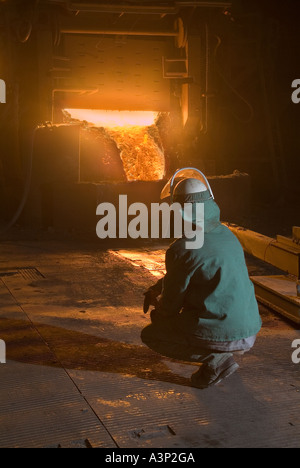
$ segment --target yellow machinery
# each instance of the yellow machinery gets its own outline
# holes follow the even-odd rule
[[[257,299],[262,303],[295,322],[300,324],[300,227],[293,227],[293,237],[289,238],[279,235],[274,239],[238,226],[228,225],[231,230],[238,238],[246,252],[270,264],[283,271],[286,274],[271,276],[257,276],[251,277],[255,287]]]

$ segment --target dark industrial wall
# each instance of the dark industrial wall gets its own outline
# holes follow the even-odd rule
[[[37,92],[38,86],[38,67],[36,37],[36,33],[34,29],[27,41],[28,25],[26,21],[27,15],[31,14],[30,6],[33,2],[23,2],[23,9],[15,2],[5,2],[0,5],[0,77],[6,81],[6,104],[0,104],[0,217],[10,218],[19,203],[22,196],[24,182],[30,149],[33,130],[40,120],[39,103]]]
[[[300,105],[293,104],[291,98],[292,91],[291,87],[292,81],[300,76],[299,23],[298,18],[299,6],[297,0],[290,0],[286,2],[262,0],[258,1],[236,0],[227,16],[216,16],[209,23],[211,58],[209,70],[209,99],[208,130],[189,143],[190,147],[186,153],[191,163],[196,163],[198,159],[215,161],[216,173],[229,173],[236,169],[250,173],[256,193],[271,198],[283,187],[295,199],[299,187],[300,141],[298,134],[300,122]],[[195,22],[200,21],[200,11],[199,18],[194,18]]]

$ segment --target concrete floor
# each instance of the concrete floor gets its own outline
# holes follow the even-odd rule
[[[165,358],[149,350],[141,343],[140,332],[150,319],[142,313],[143,293],[163,272],[164,247],[123,248],[117,252],[92,244],[73,241],[48,240],[5,241],[0,244],[0,339],[5,340],[7,347],[7,364],[0,364],[0,447],[84,447],[122,448],[151,447],[155,448],[256,447],[300,447],[300,365],[292,362],[292,341],[300,338],[299,328],[261,306],[260,309],[264,324],[254,349],[246,355],[237,359],[241,367],[235,375],[215,388],[200,391],[189,386],[189,378],[197,367]],[[261,274],[265,266],[248,257],[250,274]]]

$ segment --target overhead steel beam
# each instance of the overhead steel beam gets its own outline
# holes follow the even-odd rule
[[[191,7],[214,8],[229,8],[232,4],[232,2],[206,1],[192,1],[189,0],[185,1],[174,1],[171,6],[161,5],[150,5],[136,4],[136,5],[97,3],[99,4],[92,3],[68,2],[68,9],[71,11],[91,12],[108,13],[147,14],[167,15],[166,14],[174,15],[178,14],[181,8]]]
[[[68,9],[71,11],[94,12],[105,13],[119,13],[142,14],[170,14],[175,15],[179,13],[179,8],[175,6],[155,6],[137,5],[115,4],[104,4],[82,3],[78,3],[68,2]]]
[[[118,28],[109,27],[110,25],[102,18],[101,23],[97,14],[89,17],[85,14],[70,18],[62,16],[60,18],[60,32],[66,34],[84,34],[97,35],[142,36],[148,36],[153,37],[157,36],[166,37],[177,37],[179,32],[169,26],[164,28],[157,22],[152,22],[150,26],[148,21],[144,28],[140,26],[140,28],[138,29],[128,27]]]
[[[232,6],[232,2],[228,2],[208,1],[192,1],[186,0],[188,1],[177,1],[175,2],[176,6],[181,7],[202,7],[209,8],[224,8],[222,9],[228,8]]]
[[[116,30],[102,29],[103,28],[97,29],[93,29],[70,27],[62,27],[60,30],[61,33],[68,34],[78,34],[101,35],[107,35],[130,36],[146,36],[153,37],[157,36],[164,37],[177,37],[178,33],[175,31],[170,31],[142,30],[141,31],[137,30],[125,30],[127,29],[122,30],[120,29]]]

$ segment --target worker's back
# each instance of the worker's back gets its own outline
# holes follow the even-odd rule
[[[257,334],[261,327],[261,321],[255,296],[254,287],[249,277],[243,250],[239,242],[229,229],[220,223],[220,213],[217,205],[212,199],[205,203],[205,225],[204,246],[200,249],[195,250],[186,248],[186,238],[179,239],[172,244],[167,253],[166,259],[167,273],[164,282],[163,294],[159,305],[165,310],[166,315],[173,315],[176,328],[210,341],[234,341],[249,337]]]

